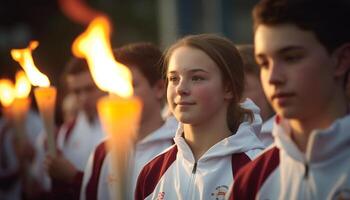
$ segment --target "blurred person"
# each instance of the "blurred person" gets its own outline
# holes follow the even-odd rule
[[[253,9],[254,27],[255,57],[261,69],[261,79],[265,93],[277,114],[273,129],[274,145],[240,171],[234,184],[231,199],[350,199],[350,122],[349,109],[346,97],[345,82],[350,65],[350,22],[349,18],[350,2],[341,0],[328,1],[322,0],[316,2],[303,0],[262,0]]]
[[[63,123],[66,124],[72,122],[76,117],[78,113],[78,108],[76,95],[72,94],[73,93],[68,93],[63,97],[61,109],[62,114],[63,118]]]
[[[78,108],[78,112],[76,117],[74,120],[62,125],[59,130],[56,139],[56,143],[58,151],[58,155],[54,157],[47,155],[44,163],[52,182],[52,188],[50,198],[55,199],[78,199],[83,177],[83,172],[87,163],[89,156],[97,145],[104,139],[105,135],[102,129],[97,113],[97,108],[96,106],[97,100],[105,94],[104,92],[97,88],[92,78],[86,61],[82,59],[72,58],[67,64],[64,73],[65,80],[68,88],[68,92],[74,95],[76,99],[76,105]]]
[[[177,122],[173,117],[169,117],[164,120],[161,115],[165,90],[164,89],[164,82],[161,75],[161,63],[162,53],[155,44],[139,42],[141,43],[133,43],[126,45],[114,50],[115,59],[119,62],[125,65],[131,70],[134,93],[143,103],[142,113],[134,153],[134,166],[132,167],[131,186],[129,193],[131,200],[135,188],[138,175],[144,165],[154,157],[161,152],[172,145],[177,126]],[[80,196],[82,200],[89,199],[116,199],[114,180],[119,178],[114,176],[113,171],[109,170],[111,155],[106,148],[106,140],[96,148],[89,161],[84,174],[83,185]]]
[[[254,158],[264,147],[255,134],[260,130],[262,121],[259,115],[259,110],[253,102],[248,100],[240,104],[244,87],[244,72],[242,60],[234,44],[226,38],[210,34],[202,34],[198,35],[191,35],[180,39],[166,51],[163,68],[167,83],[167,97],[169,108],[180,123],[174,139],[175,144],[144,166],[138,178],[135,194],[135,200],[155,199],[219,199],[224,197],[230,185],[234,181],[236,173],[239,169]]]
[[[30,109],[25,118],[25,135],[20,138],[16,137],[15,129],[11,113],[4,114],[5,110],[2,110],[3,114],[0,120],[0,199],[5,200],[13,200],[25,198],[30,199],[37,198],[37,196],[40,192],[40,188],[37,188],[38,183],[35,179],[31,167],[32,162],[36,155],[35,148],[35,142],[39,134],[42,130],[42,123],[37,112],[32,109]]]
[[[265,95],[263,89],[260,79],[260,69],[255,60],[254,51],[254,46],[247,44],[245,45],[237,45],[237,49],[238,49],[243,60],[245,75],[245,86],[243,94],[243,99],[250,98],[260,109],[260,114],[264,123],[263,124],[261,130],[257,135],[262,142],[267,146],[273,143],[272,130],[273,123],[274,117],[274,112]]]

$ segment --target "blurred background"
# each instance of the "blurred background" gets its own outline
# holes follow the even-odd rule
[[[54,86],[58,86],[62,70],[71,55],[71,45],[74,39],[85,30],[87,24],[75,22],[70,15],[79,14],[77,3],[97,12],[102,12],[108,15],[113,24],[112,46],[117,47],[130,42],[149,41],[159,45],[163,49],[184,35],[200,33],[216,33],[228,37],[237,44],[252,43],[252,30],[251,9],[258,0],[131,0],[127,1],[123,0],[0,0],[0,78],[8,77],[14,79],[14,73],[20,69],[19,64],[10,57],[10,49],[26,47],[31,39],[39,40],[39,46],[33,53],[34,61],[39,70],[48,76]],[[71,6],[71,14],[63,11],[67,4]]]

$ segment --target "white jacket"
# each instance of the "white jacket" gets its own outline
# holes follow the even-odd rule
[[[116,178],[109,169],[111,164],[110,159],[111,154],[106,151],[105,144],[104,143],[99,145],[91,156],[85,169],[80,197],[81,200],[90,199],[97,199],[102,200],[111,199],[115,199],[113,181]],[[175,134],[178,123],[174,117],[169,117],[161,127],[150,134],[136,144],[134,158],[134,165],[131,178],[132,184],[130,191],[130,197],[132,197],[138,175],[144,165],[153,158],[173,144],[173,138]]]
[[[171,147],[168,151],[158,156],[145,166],[139,176],[137,185],[135,198],[136,200],[145,199],[166,199],[189,200],[196,199],[196,200],[219,199],[223,198],[228,190],[233,181],[235,175],[239,168],[255,157],[264,147],[260,140],[257,137],[255,131],[260,131],[261,125],[261,119],[258,114],[259,110],[251,100],[245,101],[243,107],[251,109],[255,115],[255,119],[252,124],[247,121],[242,122],[235,134],[222,140],[213,146],[196,162],[191,150],[182,135],[183,131],[181,123],[175,137],[175,145]]]
[[[312,199],[316,200],[329,199],[350,199],[350,115],[337,120],[328,129],[322,130],[314,130],[310,136],[305,153],[300,152],[293,141],[290,138],[290,127],[286,120],[282,120],[279,124],[275,123],[274,128],[273,135],[275,139],[275,146],[265,152],[254,161],[241,170],[234,185],[232,199]]]

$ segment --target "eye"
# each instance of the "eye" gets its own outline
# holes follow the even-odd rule
[[[285,54],[284,54],[282,58],[285,60],[283,61],[289,62],[291,63],[296,62],[302,59],[303,58],[303,54],[300,52],[289,52]]]
[[[205,80],[204,77],[198,75],[194,75],[193,77],[192,75],[192,81],[200,81]]]
[[[176,76],[168,76],[168,82],[175,82],[179,80],[180,79]]]
[[[257,59],[256,62],[260,68],[264,68],[264,69],[268,68],[268,64],[269,64],[267,60],[263,59]]]
[[[301,56],[297,55],[286,55],[288,56],[284,56],[284,60],[288,62],[295,62],[301,59]]]

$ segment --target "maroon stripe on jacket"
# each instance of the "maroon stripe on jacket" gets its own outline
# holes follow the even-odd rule
[[[146,165],[144,167],[138,177],[137,185],[135,193],[135,200],[143,200],[153,192],[157,184],[163,175],[174,161],[176,160],[177,150],[178,152],[178,150],[176,145],[166,152],[158,156],[151,161]]]
[[[236,177],[239,170],[244,166],[252,160],[243,152],[240,153],[232,154],[231,161],[232,171],[233,175],[233,179],[234,181]]]
[[[66,128],[66,132],[64,138],[64,144],[66,143],[72,134],[72,131],[76,124],[76,118],[73,118],[75,119],[71,121],[66,123],[67,124],[65,124],[62,126]]]
[[[107,153],[106,144],[107,141],[106,140],[102,142],[96,147],[96,148],[93,159],[93,167],[91,176],[87,184],[85,193],[86,195],[86,199],[89,200],[95,200],[97,199],[98,191],[98,185],[102,167],[104,161]]]
[[[262,186],[266,180],[274,170],[278,167],[279,163],[279,150],[277,147],[273,147],[273,148],[267,151],[257,158],[250,163],[245,166],[238,172],[237,177],[234,182],[233,189],[229,200],[251,200],[255,199],[257,194]]]

